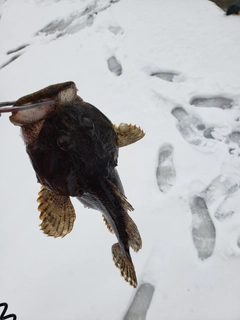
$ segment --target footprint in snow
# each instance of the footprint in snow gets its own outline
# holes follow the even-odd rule
[[[88,5],[81,11],[74,11],[69,15],[61,19],[56,19],[51,22],[39,30],[36,35],[42,34],[49,35],[55,35],[57,39],[58,37],[63,36],[67,34],[73,34],[78,32],[86,27],[89,27],[93,25],[94,19],[97,15],[102,13],[114,4],[121,0],[107,0],[103,3],[98,1],[93,1]]]
[[[155,288],[152,284],[148,283],[142,283],[137,290],[132,303],[129,308],[124,318],[124,320],[145,320],[146,318],[147,312],[149,308],[154,292]]]
[[[239,148],[240,146],[240,132],[236,131],[234,132],[232,132],[229,136],[229,140],[232,142],[236,143],[238,146]]]
[[[210,127],[206,128],[203,133],[203,136],[207,139],[218,141],[220,141],[228,145],[230,154],[232,154],[232,150],[239,149],[240,145],[240,132],[236,131],[232,132],[232,127],[228,125],[222,125],[224,126]],[[230,134],[228,133],[231,132]]]
[[[5,67],[22,55],[25,51],[22,49],[24,49],[28,46],[30,45],[26,44],[24,45],[22,45],[14,49],[12,49],[8,51],[7,50],[7,55],[11,57],[10,58],[0,66],[0,70],[1,69]]]
[[[227,142],[229,146],[229,153],[234,155],[237,151],[238,155],[240,152],[239,147],[240,149],[240,132],[238,131],[233,131],[232,133],[227,136]]]
[[[206,128],[203,133],[203,136],[208,139],[215,139],[213,135],[214,131],[215,128],[213,127],[208,127],[210,128]]]
[[[122,73],[122,67],[120,63],[116,58],[115,56],[111,56],[107,61],[108,67],[111,72],[117,76],[120,76]]]
[[[222,221],[229,217],[233,215],[236,210],[235,205],[237,203],[236,200],[239,196],[239,176],[235,175],[231,177],[225,177],[220,175],[213,180],[200,194],[200,195],[205,201],[208,206],[212,205],[216,201],[223,197],[224,197],[223,201],[219,205],[216,210],[214,215],[217,220]]]
[[[190,102],[190,104],[195,106],[196,107],[203,107],[212,108],[212,107],[216,108],[225,109],[231,109],[235,102],[233,99],[227,98],[223,96],[216,96],[208,97],[200,96],[193,98]]]
[[[7,50],[7,55],[11,55],[12,54],[20,51],[24,49],[28,46],[29,46],[29,44],[26,44],[22,45],[17,47],[17,48],[9,50],[8,52]]]
[[[228,130],[228,128],[222,127],[209,127],[204,130],[203,135],[205,138],[210,139],[221,141],[222,141],[226,142],[227,138],[226,130]]]
[[[115,35],[119,34],[123,34],[123,30],[120,26],[116,24],[113,24],[109,26],[108,29],[109,31]]]
[[[180,106],[174,108],[171,113],[178,121],[177,127],[181,134],[184,139],[189,143],[197,146],[209,144],[208,142],[209,140],[204,137],[204,131],[206,128],[205,124],[201,121],[201,119],[194,115],[190,115],[185,109]]]
[[[239,190],[235,192],[226,196],[222,203],[219,206],[216,211],[214,215],[217,220],[222,221],[233,216],[234,214],[238,209],[239,205],[240,192]]]
[[[158,185],[160,190],[163,192],[168,192],[170,188],[174,185],[176,178],[176,174],[175,169],[173,163],[173,147],[171,144],[165,143],[160,147],[158,157],[158,164],[156,172],[156,176]]]
[[[215,245],[216,236],[216,232],[215,227],[213,223],[209,214],[208,208],[205,201],[200,195],[194,195],[189,198],[190,207],[192,214],[192,238],[197,251],[199,259],[203,260],[209,258],[213,253]]]
[[[5,67],[14,61],[19,57],[22,55],[20,54],[16,54],[18,55],[14,55],[9,59],[7,60],[9,61],[7,61],[0,66],[0,70],[1,69]]]
[[[175,82],[173,81],[177,78],[176,77],[180,76],[180,73],[168,71],[157,71],[159,72],[154,72],[149,75],[154,76],[163,80],[170,82]]]
[[[238,190],[239,187],[238,178],[237,176],[232,177],[232,178],[219,175],[201,192],[201,196],[204,197],[205,200],[208,206],[212,204],[221,197],[224,196],[228,195]]]
[[[240,237],[239,235],[237,242],[238,247],[240,248]]]

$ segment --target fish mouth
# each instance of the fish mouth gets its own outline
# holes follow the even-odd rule
[[[46,118],[47,114],[55,108],[55,101],[53,100],[49,100],[51,101],[47,101],[21,106],[13,106],[12,109],[13,109],[12,114],[9,118],[10,122],[11,122],[15,125],[21,125],[19,126],[31,124],[43,119]]]
[[[0,113],[8,112],[12,112],[12,114],[9,118],[12,123],[19,126],[28,125],[37,122],[46,118],[49,112],[58,109],[63,106],[71,104],[77,97],[77,89],[75,83],[71,81],[67,82],[53,85],[47,87],[43,89],[28,95],[21,98],[16,101],[12,101],[0,103]],[[12,107],[9,105],[13,105]]]
[[[26,105],[18,106],[20,105],[15,105],[16,101],[9,101],[0,103],[0,114],[10,112],[15,113],[22,110],[25,110],[38,107],[41,106],[43,106],[47,104],[54,104],[55,102],[54,100],[50,100],[48,101],[40,102]],[[15,106],[12,106],[13,105]]]

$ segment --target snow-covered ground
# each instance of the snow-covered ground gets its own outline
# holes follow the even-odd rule
[[[19,320],[98,320],[130,319],[130,312],[142,313],[141,317],[132,319],[143,319],[148,307],[147,320],[186,320],[234,320],[240,317],[239,301],[240,297],[240,68],[239,16],[228,16],[212,2],[201,0],[122,0],[118,1],[102,0],[51,0],[0,0],[0,101],[13,100],[52,84],[71,80],[76,83],[80,97],[97,107],[115,123],[136,123],[147,133],[143,140],[120,150],[118,170],[128,199],[135,209],[131,215],[139,228],[143,241],[142,251],[132,254],[140,288],[132,310],[128,311],[137,291],[125,282],[111,260],[111,247],[116,238],[106,230],[99,212],[86,209],[73,199],[77,214],[77,218],[73,231],[63,239],[48,238],[40,230],[36,199],[39,188],[17,127],[10,124],[7,113],[0,117],[0,144],[1,150],[0,189],[1,199],[0,224],[0,301],[9,303],[9,313],[15,313]]]

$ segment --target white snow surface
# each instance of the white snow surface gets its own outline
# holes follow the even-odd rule
[[[0,0],[0,68],[13,56],[22,53],[19,57],[0,70],[0,101],[14,100],[52,84],[71,80],[75,82],[83,99],[99,108],[113,123],[134,123],[144,129],[146,136],[139,142],[120,149],[118,170],[128,199],[135,209],[131,214],[139,229],[143,240],[143,248],[137,253],[131,253],[137,274],[139,284],[147,282],[156,287],[147,315],[148,320],[162,319],[167,320],[234,320],[240,318],[240,197],[233,196],[222,206],[229,213],[221,222],[213,215],[226,196],[216,189],[214,201],[209,203],[209,213],[216,230],[216,241],[213,254],[203,261],[199,259],[192,237],[192,225],[193,217],[189,205],[189,196],[204,191],[217,176],[236,184],[238,193],[240,170],[239,145],[227,139],[231,133],[240,130],[240,65],[239,16],[228,16],[209,0],[121,0],[117,2],[106,0],[34,0]],[[1,200],[0,225],[0,302],[8,302],[10,313],[15,313],[19,320],[118,320],[123,319],[136,291],[123,280],[111,257],[111,246],[117,239],[107,231],[99,212],[84,208],[80,202],[73,200],[77,214],[73,231],[63,239],[56,239],[45,236],[39,229],[39,216],[36,199],[40,186],[37,182],[20,135],[20,128],[12,125],[8,118],[9,114],[3,114],[0,118],[0,146],[1,150],[0,189]],[[180,105],[190,116],[198,118],[208,128],[215,127],[214,140],[201,137],[199,145],[192,144],[179,132],[178,121],[170,111]],[[176,174],[175,184],[164,193],[159,190],[156,178],[159,148],[165,143],[170,143],[174,148],[173,163]],[[231,109],[205,107],[196,107],[190,103],[193,98],[219,96],[235,100]],[[122,74],[117,76],[108,70],[107,59],[114,55],[122,67]],[[171,82],[152,76],[153,72],[173,72],[178,74]],[[44,33],[44,27],[54,21],[61,21],[49,31]],[[23,45],[29,45],[14,53],[6,53]]]

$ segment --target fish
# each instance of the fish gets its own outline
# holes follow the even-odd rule
[[[71,201],[71,197],[77,198],[84,206],[98,211],[103,215],[103,219],[109,231],[115,234],[117,241],[112,247],[112,256],[114,263],[125,280],[133,287],[137,288],[137,278],[130,252],[130,247],[137,253],[142,247],[142,240],[138,229],[128,212],[134,210],[132,206],[127,199],[117,169],[119,153],[119,148],[129,145],[143,138],[145,134],[141,128],[131,124],[122,123],[118,126],[112,123],[99,109],[82,99],[77,93],[78,89],[73,81],[51,85],[21,98],[14,102],[12,114],[9,118],[11,123],[20,127],[23,140],[38,182],[41,186],[37,199],[41,222],[40,227],[44,234],[54,237],[64,237],[72,231],[76,217],[75,209]]]

